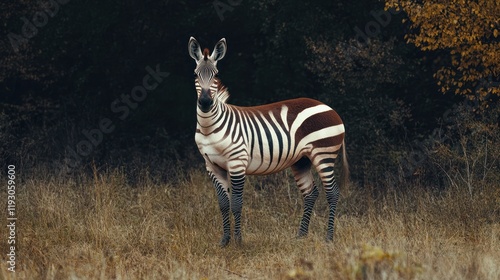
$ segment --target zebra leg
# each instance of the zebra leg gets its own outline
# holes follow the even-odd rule
[[[310,219],[314,205],[316,201],[319,194],[317,188],[313,183],[312,191],[308,194],[304,196],[304,210],[303,215],[300,226],[297,236],[299,238],[304,237],[308,234],[308,230]]]
[[[231,173],[230,178],[232,187],[231,200],[231,208],[234,218],[235,223],[234,228],[234,236],[236,243],[241,244],[242,239],[241,232],[241,218],[243,198],[243,189],[245,180],[245,176],[244,171],[239,173]]]
[[[329,206],[329,214],[328,227],[326,240],[329,242],[333,241],[334,229],[334,223],[336,208],[338,202],[339,196],[339,188],[336,181],[334,177],[332,177],[332,182],[329,186],[325,186],[326,196]]]
[[[291,167],[294,177],[298,187],[302,194],[304,199],[304,210],[302,219],[299,228],[297,235],[298,238],[304,237],[308,234],[308,230],[310,219],[314,205],[316,201],[319,194],[312,175],[310,167],[311,167],[311,163],[308,158],[303,158]]]
[[[228,180],[224,180],[222,176],[216,176],[215,173],[209,170],[208,172],[211,179],[215,187],[218,199],[219,207],[222,215],[223,227],[223,236],[220,241],[220,246],[225,247],[229,243],[230,239],[230,218],[229,211],[230,207],[229,194],[227,188],[221,183]]]
[[[323,185],[325,190],[327,201],[329,205],[329,213],[328,226],[326,240],[328,242],[333,241],[334,231],[334,226],[335,214],[338,201],[339,197],[339,188],[335,176],[334,171],[334,167],[337,155],[336,153],[329,154],[323,153],[325,154],[318,154],[313,162],[321,179]]]

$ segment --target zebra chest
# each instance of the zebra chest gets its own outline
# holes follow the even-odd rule
[[[206,160],[223,168],[227,169],[228,162],[235,156],[231,152],[232,148],[236,144],[232,142],[230,138],[220,135],[214,134],[207,136],[200,133],[196,133],[195,138],[198,148],[200,152]]]

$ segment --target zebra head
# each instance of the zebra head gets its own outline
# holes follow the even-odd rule
[[[215,46],[213,52],[209,55],[209,51],[206,47],[202,53],[200,45],[194,37],[191,37],[188,44],[188,50],[190,55],[196,62],[196,67],[194,71],[195,75],[195,81],[198,98],[198,105],[201,110],[206,113],[211,109],[214,103],[214,96],[218,87],[218,81],[216,77],[218,70],[216,66],[218,61],[222,59],[225,55],[227,47],[225,38],[222,38]]]

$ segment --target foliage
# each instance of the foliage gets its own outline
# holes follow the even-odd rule
[[[306,64],[309,70],[319,76],[321,82],[326,86],[338,86],[340,92],[343,93],[362,90],[368,92],[374,92],[380,90],[380,85],[395,84],[399,84],[405,81],[405,77],[399,73],[403,64],[403,59],[394,52],[395,38],[387,41],[376,40],[371,40],[370,44],[360,44],[356,39],[352,39],[345,41],[341,41],[333,45],[323,40],[314,40],[311,38],[306,38],[307,46],[313,56]]]
[[[15,80],[20,81],[24,80],[37,81],[43,83],[47,83],[50,77],[53,72],[51,68],[46,65],[38,65],[35,60],[37,55],[36,50],[33,49],[29,43],[25,43],[15,48],[12,43],[16,44],[16,40],[12,41],[13,34],[23,37],[23,31],[24,21],[21,20],[22,17],[26,18],[36,13],[37,9],[37,5],[32,1],[25,1],[3,1],[0,5],[0,9],[2,16],[3,25],[10,28],[1,28],[0,35],[3,40],[0,41],[0,81],[7,84],[5,89],[7,92],[16,90],[16,85]],[[26,37],[24,42],[29,42]]]
[[[436,71],[435,76],[442,92],[452,92],[456,94],[465,95],[471,98],[477,95],[482,102],[490,102],[488,94],[500,95],[500,54],[500,3],[496,0],[480,0],[476,1],[454,0],[426,0],[422,1],[410,0],[386,0],[386,8],[394,8],[405,11],[408,16],[410,31],[405,37],[407,41],[414,44],[424,51],[437,51],[448,52],[451,57],[451,63],[446,63]]]
[[[396,279],[400,278],[413,279],[418,275],[423,272],[421,265],[415,262],[409,263],[407,258],[404,257],[401,253],[386,251],[380,247],[367,244],[363,244],[360,248],[353,248],[346,263],[337,268],[346,275],[346,279]]]
[[[500,181],[500,130],[498,117],[500,114],[500,108],[496,107],[495,109],[481,115],[476,114],[469,108],[462,105],[455,108],[448,118],[448,121],[440,133],[440,138],[438,142],[430,147],[428,151],[432,164],[438,170],[444,174],[449,184],[454,187],[459,188],[466,189],[470,197],[477,195],[482,192],[487,188],[498,188],[494,186]]]

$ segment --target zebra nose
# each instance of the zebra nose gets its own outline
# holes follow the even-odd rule
[[[202,88],[201,93],[198,99],[198,103],[201,110],[206,113],[207,112],[209,111],[213,104],[213,100],[210,94],[210,89],[203,89]]]

